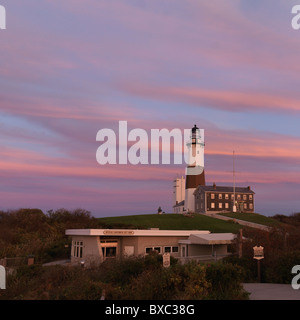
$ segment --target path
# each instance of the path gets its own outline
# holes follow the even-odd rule
[[[300,300],[300,289],[296,290],[292,288],[291,284],[282,284],[262,283],[244,283],[243,286],[246,291],[250,293],[249,299],[252,300]]]

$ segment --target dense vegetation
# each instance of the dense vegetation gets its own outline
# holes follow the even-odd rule
[[[102,295],[105,294],[105,299],[112,300],[167,300],[172,299],[176,300],[205,299],[246,299],[248,295],[241,285],[243,269],[228,263],[201,264],[193,262],[183,265],[179,264],[173,259],[170,268],[163,268],[162,263],[162,257],[155,254],[142,258],[135,258],[124,260],[107,260],[100,267],[89,269],[78,267],[55,266],[47,267],[36,265],[20,267],[14,275],[8,278],[8,288],[0,293],[0,299],[24,299],[79,300],[100,300]]]
[[[100,299],[104,289],[106,299],[243,299],[247,297],[240,286],[240,282],[252,282],[257,281],[257,269],[256,262],[253,258],[253,246],[260,245],[264,247],[265,256],[261,263],[261,282],[291,283],[292,275],[291,270],[294,265],[300,264],[300,213],[294,214],[290,216],[278,215],[271,217],[279,223],[269,232],[243,227],[243,233],[242,258],[237,257],[238,243],[232,245],[231,250],[234,254],[221,262],[209,264],[203,264],[193,263],[182,266],[173,258],[171,267],[166,269],[162,267],[161,256],[156,256],[118,261],[107,261],[99,267],[94,269],[87,269],[76,267],[57,266],[45,267],[41,263],[62,259],[68,259],[70,254],[70,241],[65,235],[65,229],[74,228],[113,228],[148,227],[140,224],[144,218],[135,219],[135,224],[126,224],[125,220],[97,219],[91,216],[89,212],[81,209],[70,211],[62,209],[45,213],[38,209],[21,209],[16,211],[0,212],[0,258],[26,257],[33,254],[35,258],[35,265],[31,266],[24,265],[15,268],[13,273],[8,276],[7,283],[7,290],[0,290],[0,299]],[[179,225],[183,228],[192,229],[207,229],[212,220],[202,216],[187,217],[167,215],[149,215],[149,223],[155,219],[166,229],[171,229]],[[225,229],[214,218],[218,232],[237,232],[241,226],[230,222],[220,221]],[[235,226],[229,231],[228,226]]]
[[[85,228],[96,227],[98,224],[97,220],[91,216],[89,212],[81,209],[70,211],[64,209],[60,209],[55,211],[51,210],[45,214],[39,209],[21,209],[16,211],[0,212],[0,258],[25,257],[32,255],[35,257],[36,262],[45,262],[60,258],[68,258],[70,250],[69,246],[69,240],[65,235],[65,230],[69,228]]]

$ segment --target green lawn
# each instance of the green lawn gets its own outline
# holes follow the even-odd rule
[[[99,227],[117,228],[124,228],[126,224],[126,226],[132,228],[158,228],[162,230],[207,230],[218,233],[227,232],[237,233],[241,226],[237,224],[230,221],[229,222],[212,218],[208,216],[200,215],[194,215],[194,217],[187,217],[183,215],[179,214],[164,214],[160,215],[156,214],[148,214],[146,215],[140,215],[124,216],[116,217],[98,218],[99,223]]]

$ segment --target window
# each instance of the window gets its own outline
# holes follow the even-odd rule
[[[239,193],[237,196],[237,200],[241,200],[241,195]]]
[[[243,196],[243,200],[247,200],[247,195],[245,193]]]
[[[175,247],[171,246],[167,246],[165,247],[164,248],[164,253],[176,253],[178,252],[178,248],[176,245]]]
[[[219,209],[222,209],[222,203],[219,203]]]
[[[250,195],[249,196],[249,200],[252,200],[253,198],[252,194]]]
[[[161,253],[161,247],[154,247],[154,251],[158,252],[156,253]]]
[[[146,249],[145,247],[145,252],[146,254],[150,254],[151,252],[152,250],[153,252],[153,248],[151,247],[147,247]]]
[[[145,253],[148,254],[149,254],[153,251],[155,251],[160,254],[161,252],[161,247],[159,246],[155,247],[146,247],[145,249]]]
[[[247,209],[247,203],[244,203],[244,209]]]
[[[83,242],[81,241],[74,241],[73,244],[73,256],[78,258],[82,258],[83,254]]]
[[[222,194],[220,194],[222,193],[218,194],[218,198],[221,199],[222,199]]]
[[[251,202],[249,205],[249,209],[252,210],[253,210],[253,204]]]
[[[211,209],[214,209],[215,207],[215,203],[211,203]]]
[[[117,255],[117,251],[118,243],[116,239],[100,239],[100,241],[102,249],[102,253],[104,258],[115,258]]]
[[[229,209],[229,203],[225,203],[225,209]]]
[[[187,251],[186,245],[182,245],[184,246],[181,246],[181,257],[184,257],[182,258],[186,257],[186,252],[187,254],[186,250]]]
[[[213,193],[211,193],[211,199],[215,199],[215,194]]]
[[[115,258],[116,256],[117,248],[115,247],[102,247],[102,249],[103,257],[108,258]]]
[[[225,194],[225,199],[228,200],[229,198],[229,194]]]
[[[234,197],[234,194],[231,194],[231,198],[233,201]]]

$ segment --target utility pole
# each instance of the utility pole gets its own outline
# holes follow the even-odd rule
[[[242,245],[243,239],[243,231],[241,228],[239,231],[239,236],[238,240],[239,238],[238,245],[238,253],[240,259],[242,256],[242,247],[243,243]]]
[[[234,194],[233,201],[233,212],[236,212],[236,208],[235,193],[235,156],[234,158],[235,153],[233,149],[233,196]]]

